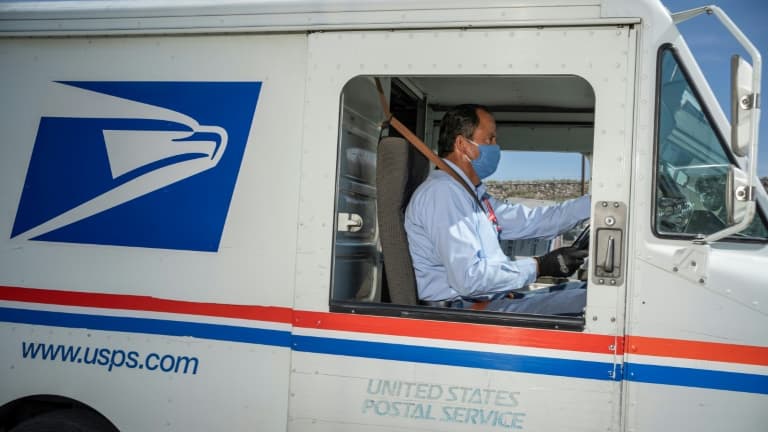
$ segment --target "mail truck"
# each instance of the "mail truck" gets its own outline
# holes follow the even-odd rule
[[[756,431],[768,429],[768,197],[756,177],[761,75],[760,53],[721,8],[712,5],[672,14],[657,0],[297,1],[248,0],[72,1],[0,1],[0,431],[495,431]],[[504,159],[497,178],[514,178],[535,159],[534,169],[549,173],[563,158],[592,201],[589,221],[571,237],[504,242],[510,259],[541,254],[573,239],[590,253],[578,278],[587,283],[584,313],[565,315],[518,314],[455,309],[419,304],[400,218],[414,187],[435,167],[410,144],[419,140],[434,151],[440,119],[451,106],[479,102],[494,112]],[[748,55],[733,58],[731,105],[721,107],[676,25],[687,19],[705,20],[711,28],[726,28]],[[560,281],[541,278],[531,291]]]

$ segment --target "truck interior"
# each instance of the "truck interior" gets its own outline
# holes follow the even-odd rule
[[[360,76],[348,81],[341,94],[336,211],[338,225],[334,241],[333,283],[330,298],[332,310],[397,316],[426,314],[437,319],[462,320],[461,311],[445,310],[430,314],[429,307],[418,305],[413,274],[402,224],[402,215],[411,193],[434,167],[392,128],[382,127],[384,116],[372,76]],[[521,151],[539,153],[544,162],[549,154],[571,154],[585,188],[590,178],[586,168],[593,149],[595,98],[590,84],[581,77],[570,75],[544,76],[515,75],[511,76],[404,76],[383,78],[382,82],[393,115],[424,141],[431,148],[435,150],[440,121],[444,113],[453,106],[465,103],[477,103],[489,107],[497,122],[497,141],[504,152],[512,156]],[[502,248],[510,257],[539,255],[562,244],[562,239],[548,240],[503,241]],[[517,325],[522,320],[533,326],[581,327],[582,317],[512,317]],[[470,321],[482,321],[481,315],[503,315],[470,311]],[[498,178],[517,178],[514,174],[499,172]],[[536,285],[549,285],[559,281],[539,280]],[[387,206],[392,208],[390,217],[381,214]],[[572,241],[576,236],[576,232],[569,234]],[[495,321],[500,318],[484,316]],[[582,242],[589,242],[582,234]]]

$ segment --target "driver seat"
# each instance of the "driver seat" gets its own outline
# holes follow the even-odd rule
[[[377,216],[384,263],[384,271],[391,303],[406,305],[418,305],[418,300],[415,276],[404,225],[404,213],[414,191],[425,178],[429,170],[429,161],[404,139],[397,137],[385,137],[379,143],[377,153],[376,187]]]

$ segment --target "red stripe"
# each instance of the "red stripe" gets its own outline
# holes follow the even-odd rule
[[[632,354],[702,360],[768,366],[768,347],[764,347],[743,345],[672,339],[635,336],[627,336],[627,342],[628,352]]]
[[[79,292],[0,286],[0,300],[110,309],[161,312],[265,321],[293,324],[298,327],[444,340],[518,346],[605,354],[610,352],[610,345],[616,344],[616,354],[624,355],[624,342],[610,335],[593,335],[573,332],[463,323],[305,311],[294,311],[290,308],[194,302],[133,295]],[[768,347],[636,336],[627,336],[627,352],[640,355],[702,360],[768,366]]]
[[[146,296],[115,294],[77,292],[0,286],[0,300],[27,302],[72,306],[91,307],[110,309],[131,310],[174,313],[207,316],[290,323],[292,318],[292,310],[288,308],[210,303],[163,299]]]
[[[298,327],[412,337],[467,342],[471,342],[573,351],[599,353],[604,354],[613,352],[609,349],[617,339],[609,335],[596,335],[562,331],[463,323],[345,314],[302,311],[296,311],[294,315],[294,326]],[[623,354],[620,343],[616,354]]]

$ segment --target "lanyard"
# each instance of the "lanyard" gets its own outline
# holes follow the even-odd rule
[[[483,203],[486,205],[487,211],[487,216],[489,220],[493,225],[499,237],[502,230],[502,228],[499,223],[489,199],[487,195],[484,195],[482,199]]]

